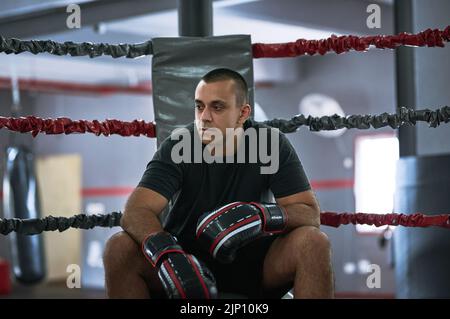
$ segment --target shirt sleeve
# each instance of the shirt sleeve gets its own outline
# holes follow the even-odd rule
[[[161,194],[169,201],[173,196],[181,187],[183,179],[181,164],[177,164],[172,161],[171,154],[173,143],[170,139],[166,139],[160,146],[154,155],[152,160],[148,164],[144,173],[138,185],[139,187],[143,187],[151,189]]]
[[[302,165],[295,150],[285,135],[286,134],[279,132],[279,168],[276,173],[269,175],[269,186],[275,198],[278,198],[295,194],[296,193],[306,191],[311,189],[309,181],[305,173]]]

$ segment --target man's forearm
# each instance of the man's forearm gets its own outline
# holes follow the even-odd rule
[[[121,221],[121,225],[124,231],[128,233],[138,244],[142,243],[149,234],[156,232],[162,231],[163,229],[158,217],[156,214],[146,208],[130,208],[124,211]]]
[[[319,208],[318,208],[304,204],[293,204],[282,207],[287,211],[288,217],[287,232],[295,228],[302,226],[313,226],[319,228],[320,226],[320,212]]]

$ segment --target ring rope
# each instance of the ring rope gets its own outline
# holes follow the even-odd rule
[[[443,30],[437,29],[427,29],[416,34],[412,34],[403,32],[396,35],[381,35],[360,37],[352,35],[339,36],[333,35],[327,39],[315,40],[298,39],[294,42],[266,44],[260,43],[252,44],[253,58],[270,58],[293,57],[307,55],[325,54],[331,51],[339,54],[351,51],[363,52],[368,50],[371,45],[379,49],[394,49],[401,46],[428,47],[444,47],[446,42],[450,42],[450,25]],[[103,56],[134,58],[153,54],[153,46],[151,41],[135,44],[121,44],[115,45],[104,43],[95,44],[90,42],[76,43],[70,41],[62,43],[49,40],[23,40],[0,36],[0,53],[13,54],[19,54],[25,52],[29,52],[34,54],[45,53],[61,56],[65,55],[76,56],[88,56],[92,58]]]
[[[0,219],[0,234],[5,235],[14,232],[25,235],[34,235],[39,234],[45,231],[57,231],[62,232],[70,228],[85,229],[91,229],[95,227],[113,227],[120,226],[120,221],[123,214],[120,212],[113,212],[105,215],[98,214],[92,215],[80,214],[69,217],[57,217],[49,216],[38,219],[21,219],[17,218],[7,219]],[[322,212],[320,217],[322,225],[337,227],[348,224],[363,224],[379,226],[388,225],[410,227],[424,227],[435,226],[450,229],[450,214],[432,215],[426,215],[421,213],[407,214],[399,214],[395,213],[387,214],[344,213],[328,212]]]
[[[308,126],[311,131],[334,130],[345,128],[368,129],[371,127],[377,129],[388,126],[394,129],[404,125],[416,125],[417,122],[427,122],[431,128],[435,128],[442,124],[450,122],[450,107],[446,106],[433,111],[428,109],[419,110],[415,110],[405,107],[401,107],[396,114],[383,113],[378,115],[359,115],[341,116],[337,115],[318,117],[305,116],[301,114],[294,117],[289,120],[279,119],[275,119],[263,122],[267,125],[278,128],[284,133],[289,133],[294,132],[301,126]]]
[[[262,122],[266,125],[277,128],[284,133],[290,133],[295,132],[300,126],[308,126],[310,131],[335,130],[344,128],[369,129],[370,127],[377,129],[388,126],[394,129],[404,125],[416,125],[417,122],[427,122],[432,129],[450,121],[450,107],[446,106],[441,108],[433,111],[428,109],[420,110],[415,110],[403,107],[399,109],[397,114],[384,113],[377,115],[359,115],[341,116],[337,115],[318,117],[306,116],[302,114],[297,115],[288,120],[284,119],[275,119]],[[91,133],[98,136],[101,135],[108,136],[114,134],[125,136],[138,136],[143,135],[151,138],[156,137],[156,124],[153,122],[146,122],[142,120],[135,120],[131,122],[124,122],[119,120],[111,119],[101,122],[97,120],[90,121],[84,120],[80,120],[74,121],[68,118],[44,119],[32,116],[18,118],[8,117],[0,117],[0,129],[6,128],[11,131],[23,133],[31,133],[34,138],[40,133],[53,134]]]
[[[102,56],[110,56],[114,58],[124,57],[129,58],[135,58],[153,54],[153,49],[152,42],[148,41],[143,43],[135,44],[124,44],[114,45],[103,43],[95,44],[90,42],[76,43],[70,41],[62,43],[49,40],[21,40],[19,39],[0,36],[0,53],[13,54],[11,53],[18,54],[25,52],[29,52],[34,54],[45,53],[61,56],[67,55],[74,56],[88,56],[91,58]]]
[[[365,51],[371,46],[381,49],[394,49],[400,46],[431,47],[444,47],[446,42],[450,41],[450,25],[445,30],[429,29],[417,34],[402,33],[392,36],[371,36],[367,37],[347,36],[334,36],[321,40],[310,40],[300,39],[294,42],[273,44],[265,44],[257,43],[252,45],[253,58],[272,57],[291,57],[305,55],[325,54],[332,51],[339,54],[352,50]],[[279,128],[284,133],[294,132],[301,126],[306,125],[313,131],[353,128],[364,129],[388,126],[397,128],[405,124],[415,125],[418,120],[429,123],[430,127],[436,127],[443,123],[448,123],[450,116],[450,108],[446,106],[438,110],[414,110],[403,107],[399,109],[399,114],[363,115],[354,115],[343,117],[337,115],[320,117],[298,115],[289,120],[274,119],[263,123]],[[10,118],[0,117],[0,127],[23,133],[32,132],[33,138],[39,133],[53,134],[90,133],[107,136],[113,134],[155,137],[155,124],[142,121],[124,122],[116,120],[96,121],[73,121],[67,118],[45,119],[30,116],[23,118]],[[25,41],[0,36],[0,53],[17,54],[28,52],[35,54],[47,52],[55,55],[88,56],[92,58],[108,54],[114,58],[123,57],[132,58],[153,54],[152,41],[136,44],[122,44],[118,45],[68,42],[60,43],[52,41]],[[89,215],[81,214],[70,217],[56,217],[50,216],[39,219],[0,219],[0,233],[5,235],[13,231],[22,234],[30,235],[57,230],[61,232],[70,228],[90,229],[96,227],[111,227],[120,226],[121,212],[114,212],[106,215]],[[401,225],[407,227],[422,227],[435,226],[450,228],[450,215],[437,215],[429,216],[419,213],[409,215],[403,214],[373,214],[321,212],[321,224],[336,227],[346,224],[365,224],[378,226],[387,225]]]
[[[101,122],[97,120],[90,121],[84,120],[80,120],[74,121],[68,118],[44,119],[32,116],[18,118],[8,117],[0,117],[0,129],[6,128],[7,130],[23,133],[27,133],[31,132],[32,136],[36,137],[39,133],[54,134],[91,133],[98,136],[101,135],[108,136],[114,134],[125,136],[138,136],[143,135],[149,137],[156,137],[156,127],[154,122],[146,122],[142,120],[135,120],[128,122],[112,119],[106,120]]]
[[[446,42],[450,42],[450,25],[445,30],[433,29],[428,29],[417,34],[401,33],[397,35],[381,35],[360,37],[351,35],[338,37],[334,35],[326,39],[318,40],[310,40],[300,39],[294,42],[285,43],[265,44],[256,43],[252,45],[253,55],[254,58],[270,58],[293,57],[307,55],[312,56],[318,54],[323,55],[329,52],[334,52],[337,54],[346,53],[350,51],[366,52],[370,46],[374,46],[379,49],[394,49],[401,46],[428,47],[444,47]]]

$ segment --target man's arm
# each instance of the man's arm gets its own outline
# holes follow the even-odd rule
[[[309,191],[300,192],[286,197],[276,198],[277,204],[281,206],[286,210],[288,217],[287,232],[297,227],[304,226],[313,226],[319,228],[320,226],[320,210],[319,205],[312,190],[307,190]]]
[[[179,298],[186,299],[205,299],[217,298],[217,290],[214,277],[207,267],[193,256],[187,254],[170,233],[164,231],[160,222],[158,216],[167,205],[168,201],[165,197],[154,191],[143,187],[137,187],[130,196],[127,202],[124,214],[121,220],[121,226],[142,248],[143,256],[148,260],[150,265],[158,272],[158,277],[169,299]]]
[[[158,217],[158,216],[168,204],[168,200],[160,194],[150,189],[142,187],[137,187],[130,196],[126,204],[124,213],[121,219],[121,227],[140,245],[149,234],[162,231],[163,229]]]
[[[216,259],[225,263],[232,262],[236,254],[237,250],[254,240],[265,234],[284,233],[301,226],[311,226],[319,228],[320,224],[320,214],[319,206],[312,191],[304,191],[288,196],[277,198],[277,204],[250,202],[234,202],[218,208],[211,212],[205,212],[199,219],[197,223],[196,233],[196,237],[200,245],[206,249]]]

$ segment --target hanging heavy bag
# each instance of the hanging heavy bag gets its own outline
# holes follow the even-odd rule
[[[3,181],[3,205],[5,218],[18,218],[22,219],[41,218],[40,205],[38,194],[38,187],[35,174],[33,154],[26,147],[21,146],[17,147],[8,147],[6,151],[6,160]],[[18,281],[22,283],[29,284],[37,283],[45,277],[46,273],[44,246],[42,234],[29,236],[18,234],[13,232],[8,236],[11,244],[11,262],[14,274]]]

